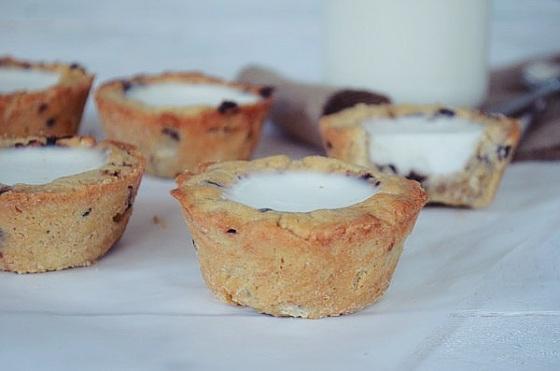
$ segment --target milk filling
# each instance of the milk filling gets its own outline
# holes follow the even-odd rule
[[[459,117],[412,115],[389,119],[369,119],[362,124],[369,137],[369,153],[370,161],[380,167],[388,166],[401,175],[407,176],[414,173],[424,175],[449,175],[463,170],[471,157],[475,152],[484,130],[484,126]]]
[[[12,93],[19,91],[34,91],[47,89],[51,86],[56,85],[60,77],[60,74],[55,72],[43,70],[15,68],[5,67],[0,67],[0,94]]]
[[[219,106],[222,102],[227,101],[235,102],[239,105],[256,103],[259,99],[255,94],[246,93],[240,90],[223,85],[209,84],[196,84],[173,82],[159,82],[157,83],[141,84],[133,85],[126,92],[127,97],[150,106],[184,107],[189,106]]]
[[[377,192],[377,188],[365,180],[356,177],[333,173],[325,173],[310,171],[286,171],[284,172],[258,172],[252,173],[240,179],[224,192],[224,197],[229,200],[237,202],[256,209],[270,209],[283,212],[308,212],[321,209],[337,209],[347,207],[366,200]]]
[[[105,165],[107,158],[106,152],[97,149],[59,147],[23,147],[19,148],[0,149],[0,183],[8,185],[12,185],[20,183],[32,185],[36,185],[49,183],[58,178],[74,175],[99,168]]]

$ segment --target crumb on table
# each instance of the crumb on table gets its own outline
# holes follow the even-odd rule
[[[157,215],[154,215],[152,218],[152,220],[153,224],[158,225],[162,228],[166,228],[166,224],[164,220]]]

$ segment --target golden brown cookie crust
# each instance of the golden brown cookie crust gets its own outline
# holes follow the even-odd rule
[[[57,84],[43,90],[31,91],[21,91],[5,94],[0,94],[0,137],[9,138],[35,136],[51,136],[62,137],[75,135],[78,131],[84,108],[94,76],[88,74],[84,68],[77,64],[49,63],[36,63],[3,56],[0,60],[0,67],[8,67],[58,72],[61,76]]]
[[[480,142],[464,171],[449,176],[427,177],[420,174],[409,174],[416,180],[420,181],[428,194],[430,202],[454,206],[464,206],[476,208],[488,206],[493,200],[505,169],[511,160],[520,138],[520,130],[517,121],[501,115],[487,115],[475,110],[453,109],[438,105],[382,105],[378,106],[358,105],[354,107],[335,114],[323,117],[320,123],[321,133],[328,156],[371,168],[377,171],[392,173],[391,168],[383,168],[371,161],[369,151],[369,137],[362,126],[364,120],[372,118],[388,118],[418,114],[431,115],[443,115],[460,117],[485,126],[484,133]]]
[[[321,157],[308,157],[295,162],[284,156],[276,156],[248,162],[238,161],[202,166],[200,174],[184,173],[177,178],[178,188],[171,193],[180,202],[195,245],[204,279],[214,294],[227,303],[249,306],[260,312],[281,316],[317,318],[355,312],[377,300],[387,288],[403,247],[403,243],[426,200],[425,194],[418,183],[397,177],[371,173],[368,169]],[[252,172],[289,169],[296,170],[310,169],[317,171],[341,173],[362,178],[379,186],[378,192],[363,202],[341,209],[291,213],[253,208],[225,199],[222,192],[236,181],[238,176]]]
[[[194,170],[202,162],[246,159],[250,157],[260,138],[262,125],[271,103],[271,90],[265,87],[227,82],[195,72],[169,72],[158,75],[140,75],[124,80],[115,80],[104,84],[96,91],[95,98],[104,128],[109,138],[135,144],[147,159],[147,173],[164,177],[174,177],[184,170]],[[233,105],[224,103],[218,107],[200,106],[172,107],[151,107],[127,98],[125,93],[132,85],[166,81],[181,82],[192,84],[208,84],[223,85],[253,94],[261,98],[255,104]]]
[[[32,185],[18,184],[10,186],[0,184],[0,270],[22,273],[42,272],[89,265],[93,263],[102,256],[118,241],[125,229],[132,211],[132,205],[140,183],[144,166],[144,161],[141,155],[130,145],[109,141],[97,143],[92,137],[75,137],[70,139],[40,138],[10,139],[0,140],[0,147],[39,146],[60,146],[105,149],[108,154],[107,162],[103,167],[75,175],[59,178],[50,183],[42,185]]]

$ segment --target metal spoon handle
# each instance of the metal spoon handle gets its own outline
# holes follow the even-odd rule
[[[492,111],[503,114],[507,116],[512,116],[520,113],[529,108],[538,100],[547,97],[552,94],[560,92],[560,78],[555,78],[536,89],[510,101],[496,107]]]

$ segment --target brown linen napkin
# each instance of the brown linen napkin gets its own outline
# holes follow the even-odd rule
[[[527,131],[523,137],[514,159],[516,161],[543,160],[560,160],[560,94],[548,98],[546,108],[543,112],[537,113]],[[495,106],[513,99],[521,94],[525,93],[527,89],[522,83],[522,69],[528,64],[536,60],[528,60],[528,61],[496,70],[491,73],[489,95],[483,107],[490,107]],[[552,60],[560,62],[560,54],[548,58]]]
[[[270,115],[271,120],[293,138],[314,146],[321,146],[318,127],[318,120],[324,114],[332,113],[361,102],[369,104],[386,103],[388,99],[377,92],[357,91],[348,89],[317,84],[308,84],[290,80],[283,77],[274,71],[258,66],[248,66],[239,73],[238,80],[243,82],[275,86],[275,99]],[[536,115],[521,141],[515,157],[515,161],[542,160],[560,160],[560,94],[547,99],[547,106],[546,110]],[[490,78],[489,96],[482,108],[492,107],[511,100],[528,91],[521,81],[521,69],[532,60],[493,71]],[[560,54],[550,58],[560,60]]]
[[[319,84],[310,84],[287,79],[275,71],[261,66],[247,66],[238,74],[237,81],[261,85],[268,85],[274,87],[274,100],[270,112],[270,120],[291,137],[302,142],[322,149],[322,142],[319,132],[319,120],[322,115],[334,113],[359,103],[373,104],[388,103],[389,99],[385,96],[378,93],[360,90],[347,89]]]

